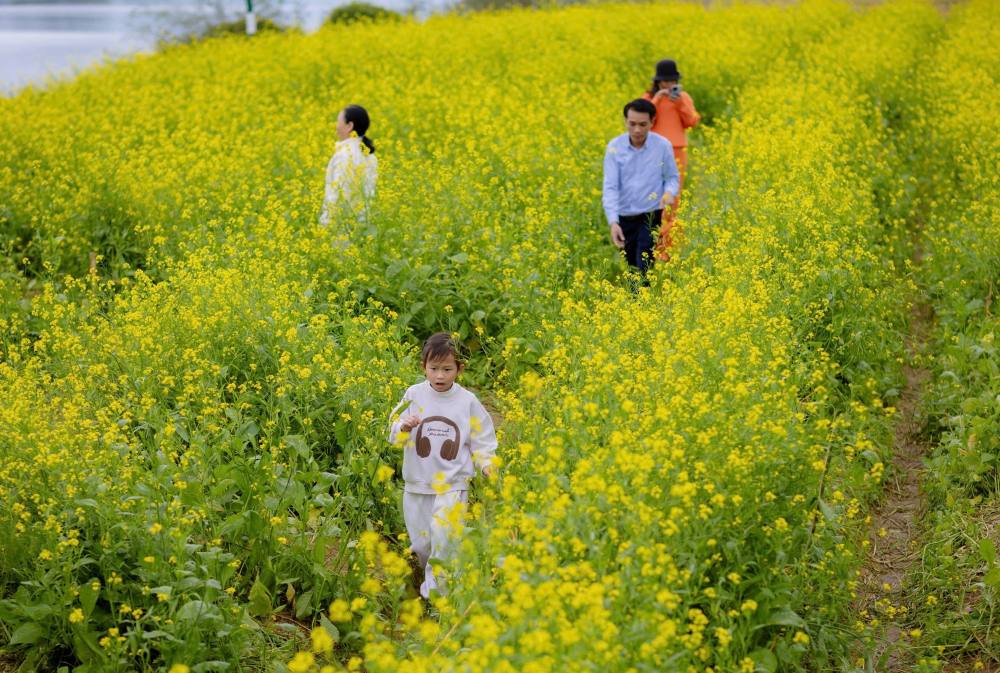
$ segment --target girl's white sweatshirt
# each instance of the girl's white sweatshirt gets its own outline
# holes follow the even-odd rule
[[[335,151],[328,164],[325,183],[325,195],[319,224],[329,225],[338,208],[344,209],[352,215],[364,219],[365,203],[373,198],[376,186],[378,161],[375,155],[368,153],[362,144],[361,139],[355,136],[336,143]]]
[[[435,494],[468,489],[468,481],[474,476],[476,467],[481,470],[492,463],[497,447],[497,441],[492,418],[474,394],[455,382],[447,392],[437,392],[426,380],[409,388],[391,415],[390,443],[404,447],[403,474],[406,493]],[[401,430],[401,418],[414,414],[422,420],[408,435]]]

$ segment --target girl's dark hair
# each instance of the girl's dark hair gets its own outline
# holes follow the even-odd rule
[[[663,80],[653,79],[648,93],[650,96],[654,96],[659,89],[659,83]]]
[[[366,110],[361,106],[352,104],[344,108],[344,117],[346,123],[352,123],[354,130],[368,149],[371,154],[375,154],[375,145],[366,135],[368,129],[370,125],[370,119]]]
[[[458,342],[448,332],[439,332],[430,336],[425,342],[423,346],[421,357],[422,364],[426,365],[427,362],[444,359],[450,355],[454,357],[456,364],[461,365],[464,361],[460,353],[461,348]]]

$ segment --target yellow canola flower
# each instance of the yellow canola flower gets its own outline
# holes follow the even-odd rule
[[[435,492],[440,495],[449,492],[451,487],[445,480],[445,474],[442,472],[438,472],[433,475],[432,487]]]
[[[287,666],[290,673],[307,673],[312,670],[315,663],[315,656],[310,652],[299,652],[288,662]]]
[[[312,629],[311,634],[312,648],[315,653],[328,653],[332,651],[334,644],[333,638],[325,628],[321,626],[317,626]]]
[[[340,599],[336,599],[330,604],[328,613],[330,621],[334,623],[340,623],[350,621],[352,617],[351,609],[347,601]]]
[[[378,483],[383,483],[389,481],[395,473],[395,469],[388,465],[383,464],[377,468],[375,481]]]

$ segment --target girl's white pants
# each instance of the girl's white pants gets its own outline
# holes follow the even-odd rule
[[[463,490],[439,494],[422,494],[403,492],[403,514],[412,549],[424,570],[424,579],[420,587],[420,593],[425,598],[429,598],[430,590],[436,590],[440,593],[445,593],[444,578],[436,578],[430,560],[445,561],[449,559],[454,548],[454,542],[460,537],[465,507],[468,501],[468,492]]]

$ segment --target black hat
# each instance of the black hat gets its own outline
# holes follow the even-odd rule
[[[665,59],[660,61],[656,65],[656,73],[653,78],[654,81],[680,81],[681,75],[678,71],[675,61],[670,59]]]

